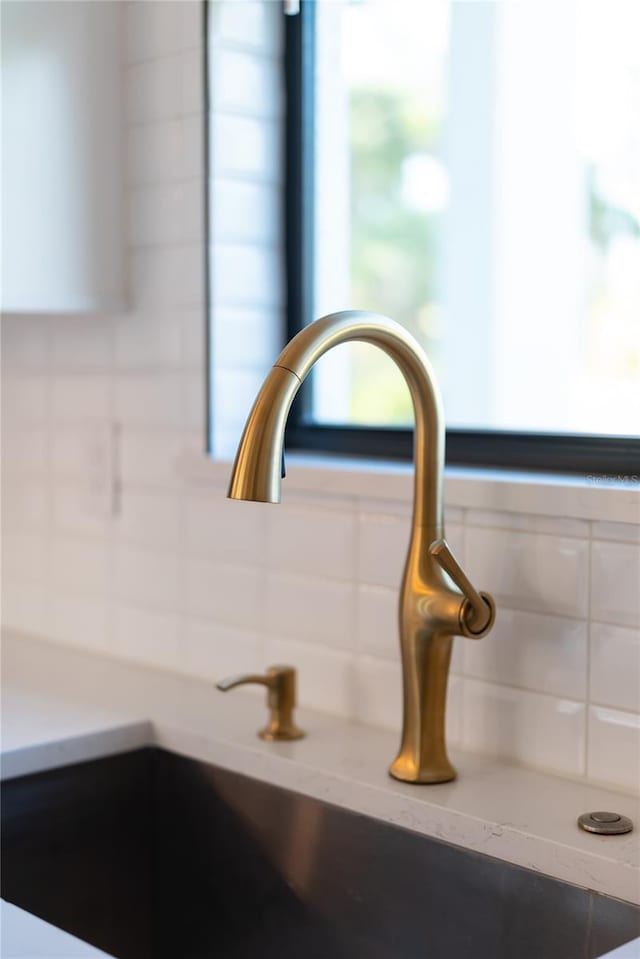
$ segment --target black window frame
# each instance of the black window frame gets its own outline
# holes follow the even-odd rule
[[[285,17],[284,81],[286,102],[284,211],[286,275],[286,339],[291,339],[313,316],[314,95],[313,84],[315,59],[314,0],[301,0],[299,14]],[[553,433],[549,432],[453,429],[446,430],[446,464],[459,466],[602,475],[615,479],[638,482],[640,473],[640,437]],[[310,384],[304,384],[290,413],[285,438],[287,450],[322,452],[331,454],[402,460],[412,459],[414,429],[326,425],[313,422],[310,413]]]

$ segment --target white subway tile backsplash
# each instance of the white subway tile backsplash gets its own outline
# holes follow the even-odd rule
[[[54,531],[64,534],[74,534],[101,537],[108,535],[111,515],[108,507],[110,503],[108,486],[102,490],[95,490],[88,482],[58,482],[53,493],[53,511],[52,520]],[[104,483],[110,482],[107,477]]]
[[[213,70],[212,83],[216,98],[217,108],[223,113],[236,111],[258,117],[269,118],[277,117],[282,111],[284,98],[279,76],[269,61],[255,55],[254,51],[248,52],[230,48],[219,47],[213,61]]]
[[[402,675],[399,661],[394,663],[367,656],[359,656],[356,662],[354,688],[354,717],[359,721],[396,732],[400,738],[402,726]],[[460,745],[462,737],[462,711],[463,707],[462,682],[458,676],[450,676],[447,691],[446,739],[450,745]]]
[[[234,454],[247,418],[264,378],[265,370],[255,369],[250,370],[239,368],[233,371],[221,368],[216,371],[213,384],[212,397],[212,405],[218,412],[218,418],[224,422],[226,429],[234,432],[234,440],[231,454]]]
[[[172,614],[164,614],[149,610],[125,605],[117,605],[114,610],[114,617],[112,647],[115,654],[123,658],[142,662],[163,669],[178,670],[182,669],[182,624],[179,616]]]
[[[133,0],[124,6],[125,14],[124,30],[126,60],[130,63],[166,56],[179,51],[199,46],[202,42],[202,5],[196,0],[167,0],[149,5],[148,0]]]
[[[376,657],[361,654],[356,661],[354,673],[354,718],[361,722],[396,732],[399,737],[402,727],[402,677],[399,659],[395,662],[382,660]]]
[[[112,347],[112,317],[105,316],[91,317],[83,315],[76,317],[57,317],[51,325],[51,362],[54,369],[67,372],[82,372],[88,369],[100,371],[110,368]]]
[[[278,311],[261,308],[225,307],[221,306],[215,310],[218,321],[217,327],[213,332],[213,353],[218,359],[220,370],[228,369],[231,375],[234,370],[236,375],[246,369],[253,371],[260,371],[260,376],[264,376],[277,357],[280,350],[280,344],[277,333],[279,318]],[[200,357],[202,354],[202,338],[196,330],[197,341],[200,345]],[[249,400],[248,409],[255,397],[255,393]]]
[[[410,526],[409,518],[378,514],[360,513],[359,518],[358,557],[358,578],[365,583],[398,589],[401,582],[409,540]]]
[[[261,634],[217,625],[210,622],[190,620],[187,626],[185,640],[185,658],[182,667],[185,672],[203,679],[207,679],[214,683],[228,676],[244,673],[263,673],[268,665],[263,654],[263,642]],[[212,688],[212,696],[223,694]]]
[[[206,436],[208,419],[206,394],[207,376],[204,369],[183,372],[182,379],[184,403],[184,419],[185,429],[202,437]]]
[[[590,686],[589,699],[594,703],[640,712],[640,630],[603,624],[594,622],[591,626]]]
[[[242,4],[232,3],[217,3],[212,5],[211,14],[211,35],[215,41],[237,45],[260,52],[277,55],[281,48],[282,23],[281,12],[277,4],[260,2],[262,0],[246,0]]]
[[[589,742],[587,771],[590,778],[636,793],[640,792],[640,714],[615,710],[592,706],[589,710]]]
[[[402,508],[393,512],[373,512],[369,510],[359,512],[359,542],[358,575],[361,580],[367,583],[387,586],[397,590],[401,583],[411,531],[410,511]],[[446,528],[446,539],[457,558],[462,562],[464,558],[464,532],[463,527],[451,521]]]
[[[231,114],[220,114],[215,116],[212,122],[212,141],[215,145],[214,161],[219,175],[227,177],[244,177],[274,183],[280,180],[282,146],[280,136],[280,126],[278,122]]]
[[[22,529],[12,531],[3,529],[1,546],[2,556],[2,571],[3,577],[20,582],[45,584],[47,578],[48,566],[49,542],[45,534],[41,532],[28,532]]]
[[[265,663],[270,664],[292,664],[298,669],[298,700],[311,708],[352,719],[354,711],[355,683],[355,658],[352,653],[341,651],[303,642],[267,637],[265,643]]]
[[[98,463],[101,469],[106,470],[107,466],[104,443],[107,436],[112,434],[109,426],[85,423],[72,426],[55,424],[51,434],[51,464],[55,481],[86,478],[89,464]]]
[[[206,352],[207,341],[205,312],[203,308],[192,308],[181,312],[181,328],[183,340],[182,358],[185,366],[191,369],[202,369],[206,361]]]
[[[163,246],[198,242],[203,237],[203,193],[201,181],[198,177],[191,180],[140,187],[131,191],[129,211],[129,235],[131,243],[134,247]]]
[[[204,258],[200,244],[191,244],[183,246],[148,248],[134,250],[131,257],[132,279],[132,289],[137,305],[147,312],[185,307],[201,306],[204,301]]]
[[[272,308],[280,306],[283,300],[283,275],[279,249],[263,245],[229,244],[217,244],[213,251],[215,265],[213,272],[216,303],[226,307],[260,307]]]
[[[125,102],[127,119],[131,123],[144,123],[177,118],[182,113],[181,80],[181,55],[157,58],[131,64],[126,71],[125,88]]]
[[[41,375],[8,373],[4,372],[0,384],[2,415],[2,432],[9,430],[15,430],[25,424],[39,424],[46,422],[48,411],[48,385],[47,378]]]
[[[202,115],[184,117],[182,124],[182,148],[181,165],[184,178],[198,177],[202,179],[205,175],[204,161],[205,157],[205,126]]]
[[[46,484],[42,480],[20,479],[15,478],[12,482],[3,481],[2,488],[1,506],[2,514],[2,533],[12,532],[44,530],[48,517],[48,493]]]
[[[195,115],[201,123],[202,119],[203,75],[204,73],[204,51],[200,46],[189,50],[181,56],[180,75],[181,98],[180,111],[183,116]],[[202,41],[199,35],[198,42]]]
[[[389,660],[399,660],[400,653],[399,640],[399,627],[398,594],[396,590],[386,587],[365,585],[361,583],[357,591],[357,631],[359,652]]]
[[[188,116],[179,119],[165,120],[133,127],[129,131],[127,142],[127,175],[131,185],[169,184],[173,181],[181,181],[202,176],[204,135],[201,116]]]
[[[586,696],[587,672],[587,626],[585,621],[517,611],[502,608],[498,611],[493,631],[480,641],[470,640],[464,643],[464,671],[466,675],[494,682],[527,688],[556,696],[583,700]]]
[[[97,602],[92,598],[67,594],[57,590],[51,599],[51,618],[50,631],[53,638],[60,643],[97,651],[104,651],[108,649],[110,640],[109,629],[109,611],[106,602]]]
[[[181,374],[167,373],[135,373],[119,375],[116,380],[114,401],[116,417],[124,427],[136,427],[178,429],[184,421],[184,406]]]
[[[597,541],[592,542],[591,583],[591,617],[599,621],[635,627],[640,626],[640,544]]]
[[[89,594],[103,596],[107,593],[110,583],[110,545],[108,540],[75,537],[59,534],[53,540],[50,551],[51,561],[51,579],[55,592],[59,589],[68,590],[79,595]]]
[[[5,409],[5,413],[12,421],[9,428],[2,428],[2,448],[1,467],[3,480],[31,477],[39,477],[46,472],[48,464],[49,432],[41,427],[25,425],[15,428],[17,424],[13,423],[13,414]]]
[[[204,15],[202,4],[197,0],[186,0],[186,8],[182,10],[182,2],[178,5],[180,9],[176,15],[177,19],[175,31],[179,41],[180,49],[189,50],[202,47],[204,43]],[[202,92],[200,102],[200,110],[202,107]]]
[[[151,430],[140,427],[126,427],[121,430],[120,441],[120,469],[123,483],[142,484],[158,487],[176,486],[180,479],[178,468],[180,458],[188,452],[199,452],[204,444],[195,445],[189,435],[177,430]]]
[[[126,111],[129,122],[134,124],[174,119],[191,114],[199,114],[201,109],[203,64],[201,49],[197,48],[182,53],[144,61],[130,66],[126,74]]]
[[[187,176],[186,169],[187,162],[184,147],[184,120],[174,119],[130,128],[127,139],[127,175],[131,185],[143,185],[157,183],[165,183],[175,180],[182,180]]]
[[[264,629],[264,606],[265,578],[264,571],[256,567],[218,562],[190,559],[186,565],[187,615],[202,619],[207,619],[214,623],[252,630]]]
[[[257,565],[261,562],[265,552],[266,530],[266,510],[264,505],[227,499],[222,489],[211,492],[194,493],[186,502],[186,543],[188,552],[193,555],[207,557],[223,562],[242,563]]]
[[[452,746],[462,747],[464,739],[464,700],[465,681],[458,675],[450,674],[447,687],[446,714],[446,742]]]
[[[444,515],[446,536],[449,537],[449,527],[457,526],[461,528],[464,521],[465,512],[463,508],[450,505],[445,505],[444,510]]]
[[[211,188],[211,214],[216,223],[216,235],[219,243],[227,243],[272,244],[279,238],[281,213],[281,204],[277,193],[270,184],[220,177],[213,180]]]
[[[393,516],[402,517],[409,521],[412,515],[413,499],[412,497],[413,485],[407,486],[407,493],[406,498],[390,499],[373,498],[364,496],[360,499],[359,504],[361,515],[365,516],[369,515],[386,517]]]
[[[472,679],[464,679],[464,730],[463,741],[465,748],[485,752],[571,776],[581,776],[585,773],[586,709],[584,703],[488,683]]]
[[[475,641],[465,637],[454,637],[451,655],[450,666],[451,673],[462,674],[464,671],[464,657],[467,644]]]
[[[301,576],[289,573],[268,572],[267,577],[267,611],[266,626],[269,633],[275,637],[286,637],[296,640],[314,642],[325,647],[349,650],[355,648],[354,609],[354,590],[351,582],[325,579],[315,576]]]
[[[445,533],[445,537],[452,551],[460,563],[466,566],[465,556],[466,546],[466,535],[464,526],[451,522],[446,525]],[[485,587],[480,582],[477,586],[478,590]]]
[[[356,663],[355,676],[354,714],[357,721],[397,732],[399,738],[402,728],[402,672],[399,661],[394,663],[385,661],[369,656],[359,656]],[[459,676],[450,676],[447,691],[447,711],[446,740],[451,745],[460,745],[462,740],[462,726],[463,692],[462,681]]]
[[[118,544],[114,556],[114,590],[116,598],[132,604],[138,604],[155,611],[164,612],[179,612],[183,605],[182,563],[177,553]]]
[[[579,618],[587,615],[588,577],[588,541],[579,539],[516,531],[468,526],[466,530],[467,560],[467,572],[472,581],[479,583],[501,604],[512,608]]]
[[[146,546],[155,546],[165,549],[176,549],[182,546],[181,538],[183,526],[182,499],[177,492],[165,492],[135,489],[126,486],[121,489],[120,500],[120,508],[114,524],[118,542]]]
[[[49,357],[49,328],[48,317],[30,317],[29,322],[25,323],[24,317],[20,314],[13,315],[3,314],[0,318],[0,332],[2,347],[3,376],[9,371],[46,370]]]
[[[57,423],[63,424],[86,423],[96,421],[105,421],[111,416],[111,379],[106,373],[76,374],[60,374],[54,375],[52,385],[51,406],[52,414]]]
[[[24,632],[43,637],[49,637],[51,621],[50,610],[50,597],[47,589],[41,585],[23,581],[14,581],[7,577],[6,570],[3,570],[2,585],[2,622],[3,628]]]
[[[283,503],[276,509],[270,508],[267,517],[267,562],[270,569],[351,581],[355,571],[356,530],[355,519],[351,513],[338,510],[322,509],[315,506],[305,509],[298,506],[289,506]]]
[[[180,367],[183,357],[183,335],[181,311],[165,314],[154,311],[149,314],[133,314],[119,318],[115,325],[115,358],[116,368],[123,371],[144,370],[160,371],[164,369]],[[202,319],[202,311],[198,309],[198,314]]]
[[[561,536],[588,538],[589,534],[589,521],[565,517],[565,518],[491,510],[485,510],[470,508],[467,512],[466,522],[472,526],[518,530],[539,533],[545,533]]]
[[[597,539],[633,543],[640,543],[640,522],[638,524],[628,523],[602,522],[595,521],[592,525],[592,535],[593,539]],[[639,519],[640,520],[640,505],[639,507]]]

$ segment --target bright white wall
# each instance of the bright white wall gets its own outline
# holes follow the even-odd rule
[[[199,2],[126,4],[127,176],[128,248],[131,306],[126,312],[87,318],[5,320],[3,327],[3,609],[5,627],[98,652],[213,679],[287,660],[299,667],[301,703],[351,718],[400,730],[400,684],[395,605],[409,525],[410,501],[373,478],[356,491],[287,490],[280,508],[226,501],[223,470],[201,484],[188,479],[180,468],[184,455],[205,449],[202,35]],[[493,634],[478,644],[457,639],[450,688],[449,723],[451,743],[630,790],[638,785],[640,747],[639,630],[640,526],[507,510],[502,500],[481,511],[448,497],[447,536],[475,582],[496,595],[500,614]],[[212,213],[214,323],[226,340],[229,392],[245,370],[258,373],[245,360],[253,332],[271,349],[271,324],[281,316],[270,265],[277,261],[268,190],[263,190],[263,169],[279,167],[275,132],[280,106],[231,99],[259,86],[277,96],[280,4],[223,2],[214,6],[213,132],[214,178]],[[246,195],[239,183],[263,196],[248,215]],[[238,169],[255,164],[258,152],[266,166],[245,176]],[[241,301],[246,287],[253,291],[251,304]]]

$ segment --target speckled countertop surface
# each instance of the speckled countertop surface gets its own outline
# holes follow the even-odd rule
[[[293,743],[264,743],[255,736],[265,717],[264,694],[242,693],[223,697],[208,683],[19,636],[5,636],[2,649],[2,777],[8,778],[152,744],[281,786],[616,897],[640,904],[640,798],[471,754],[451,751],[460,777],[455,782],[433,786],[413,786],[393,781],[386,772],[397,745],[395,734],[302,709],[297,717],[309,736]],[[575,821],[580,812],[612,808],[634,820],[637,830],[625,836],[599,837],[579,831]]]

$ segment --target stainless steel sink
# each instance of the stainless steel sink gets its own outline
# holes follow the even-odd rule
[[[122,959],[370,959],[592,959],[640,934],[640,911],[637,907],[260,782],[158,749],[143,750],[4,782],[2,813],[2,897]]]

